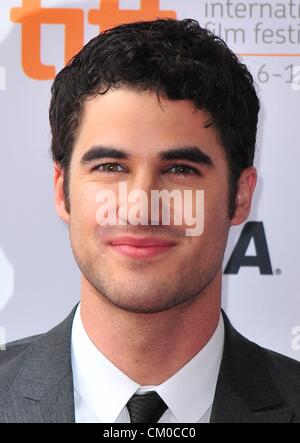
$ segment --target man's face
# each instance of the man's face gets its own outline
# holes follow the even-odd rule
[[[202,292],[220,271],[231,222],[228,217],[228,169],[224,151],[218,142],[216,131],[213,126],[205,128],[210,118],[205,112],[198,110],[188,100],[172,101],[163,99],[159,102],[156,94],[148,91],[144,92],[120,88],[86,101],[82,120],[71,161],[69,189],[70,201],[70,215],[65,217],[69,224],[71,244],[74,255],[86,283],[96,290],[109,301],[123,309],[135,312],[159,312],[191,300]],[[178,190],[183,194],[183,190],[192,190],[195,205],[196,190],[204,190],[204,230],[202,235],[185,236],[186,224],[175,225],[171,218],[171,225],[132,224],[100,225],[95,217],[100,204],[96,200],[99,191],[112,190],[118,198],[119,182],[126,182],[128,192],[139,189],[145,191],[150,198],[151,190]],[[137,258],[123,254],[110,244],[111,240],[124,235],[142,238],[149,237],[170,240],[175,244],[160,254],[143,258]],[[211,161],[211,165],[189,159],[162,159],[162,152],[183,147],[198,147]],[[127,158],[104,157],[82,162],[88,151],[100,145],[127,152]],[[113,163],[109,170],[99,164]],[[177,166],[185,165],[183,170]]]

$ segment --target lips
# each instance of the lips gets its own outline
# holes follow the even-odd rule
[[[170,250],[175,244],[175,242],[169,240],[154,238],[139,238],[126,236],[113,239],[109,243],[113,248],[117,252],[124,256],[130,257],[132,259],[146,259],[160,255]]]
[[[146,247],[165,247],[172,246],[176,243],[174,241],[164,240],[165,239],[151,238],[150,237],[144,238],[138,238],[134,237],[124,236],[125,237],[121,237],[111,240],[109,243],[114,246],[123,245],[128,245],[141,248]]]

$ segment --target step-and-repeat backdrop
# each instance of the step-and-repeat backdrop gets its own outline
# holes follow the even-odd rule
[[[223,306],[234,324],[243,334],[264,346],[300,360],[300,213],[299,200],[300,184],[300,0],[265,1],[209,0],[90,0],[84,1],[50,0],[0,0],[0,270],[0,343],[47,330],[64,318],[79,298],[79,273],[70,249],[67,228],[58,218],[54,210],[53,195],[52,165],[48,154],[50,139],[48,123],[48,110],[51,84],[55,75],[68,59],[86,42],[102,30],[124,22],[160,17],[195,18],[205,27],[220,35],[248,66],[253,74],[262,103],[255,165],[258,169],[259,177],[250,217],[244,225],[232,228],[224,260]]]

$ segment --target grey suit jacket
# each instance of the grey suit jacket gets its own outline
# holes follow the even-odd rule
[[[75,422],[72,369],[71,364],[71,329],[76,306],[65,320],[47,333],[9,343],[5,351],[0,351],[0,423],[36,423]],[[300,422],[300,363],[276,353],[262,348],[243,337],[233,328],[223,312],[225,323],[225,346],[212,411],[211,422],[249,423],[262,422]]]

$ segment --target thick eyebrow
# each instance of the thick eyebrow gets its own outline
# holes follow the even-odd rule
[[[197,146],[184,146],[182,147],[174,148],[158,152],[160,160],[182,160],[189,161],[212,168],[215,166],[213,160]],[[122,149],[118,149],[113,147],[99,145],[91,148],[86,152],[85,152],[80,161],[81,164],[88,164],[96,160],[103,158],[112,158],[126,160],[130,159],[133,156],[127,151]]]
[[[95,146],[89,149],[83,156],[80,161],[81,164],[87,164],[95,160],[97,160],[103,158],[111,158],[127,160],[131,157],[131,154],[127,151],[122,149],[117,149],[113,147],[98,145],[100,146]]]
[[[191,161],[198,164],[207,166],[212,169],[215,165],[211,157],[206,154],[202,149],[196,146],[185,146],[183,147],[173,148],[168,150],[159,152],[161,160],[182,160]]]

